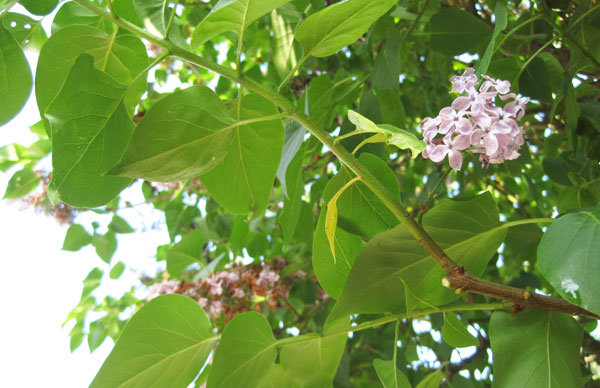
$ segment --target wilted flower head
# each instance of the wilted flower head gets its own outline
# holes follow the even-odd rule
[[[442,108],[436,118],[426,117],[421,124],[424,139],[427,145],[422,153],[423,157],[439,163],[447,156],[451,167],[456,170],[461,170],[463,158],[462,151],[472,148],[473,152],[481,154],[479,158],[485,168],[488,163],[501,163],[505,160],[515,159],[519,156],[518,149],[524,142],[522,128],[516,121],[522,118],[529,98],[510,93],[510,81],[498,80],[482,74],[483,81],[477,90],[478,81],[473,68],[468,68],[461,76],[451,76],[452,92],[460,93],[449,107]],[[503,107],[496,106],[496,96],[503,101],[507,101]]]

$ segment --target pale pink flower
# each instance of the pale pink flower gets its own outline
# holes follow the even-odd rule
[[[505,160],[514,159],[519,156],[518,149],[524,142],[522,131],[516,120],[521,119],[525,112],[525,108],[529,98],[510,93],[510,82],[493,78],[482,74],[483,81],[477,91],[478,80],[473,69],[469,68],[460,76],[451,76],[452,92],[460,93],[449,107],[442,108],[435,118],[426,118],[421,122],[421,127],[426,146],[422,152],[422,156],[438,163],[444,160],[447,156],[451,167],[456,170],[460,170],[463,158],[462,152],[472,147],[474,153],[479,153],[484,168],[489,163],[501,163]],[[496,96],[507,103],[502,107],[496,105]]]

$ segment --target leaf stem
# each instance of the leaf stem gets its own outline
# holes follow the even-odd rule
[[[5,15],[9,13],[10,9],[20,0],[12,0],[6,7],[5,9],[0,12],[0,21],[2,20]]]
[[[169,36],[169,35],[174,23],[174,19],[176,12],[176,8],[178,4],[179,0],[175,0],[174,2],[173,9],[170,16],[165,32],[165,39],[170,41]],[[168,0],[165,0],[165,7],[168,3]]]
[[[303,64],[306,60],[308,58],[307,56],[303,56],[296,64],[281,83],[278,88],[277,92],[280,93],[283,88],[290,80],[293,76]]]
[[[130,81],[130,85],[134,83],[144,74],[145,74],[154,67],[160,63],[170,55],[169,51],[166,50],[162,52],[156,57],[154,59],[148,66],[139,73]]]
[[[404,38],[405,41],[407,41],[409,37],[410,37],[423,15],[429,4],[429,0],[425,0],[423,7],[417,16],[407,32]]]
[[[533,22],[542,18],[542,14],[539,14],[523,22],[516,26],[512,29],[499,41],[494,50],[492,56],[498,51],[506,40],[517,31],[528,24],[532,23]]]
[[[435,194],[443,181],[446,179],[452,170],[452,168],[448,168],[444,174],[440,177],[433,189],[429,194],[427,199],[424,205],[423,206],[423,210],[419,212],[417,220],[418,224],[422,224],[422,219],[424,214],[426,210],[431,204],[435,198]]]
[[[111,14],[116,18],[118,18],[118,16],[115,11],[112,2],[112,0],[107,0],[107,3]]]
[[[534,59],[547,47],[552,44],[555,40],[557,40],[561,38],[561,36],[556,36],[558,37],[554,37],[544,44],[534,53],[528,57],[528,58],[523,65],[519,70],[513,81],[513,85],[517,85],[520,77],[524,70],[531,62]]]

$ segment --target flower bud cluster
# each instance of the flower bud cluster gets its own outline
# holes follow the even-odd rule
[[[451,77],[452,91],[459,93],[450,106],[443,108],[435,118],[427,117],[422,121],[421,126],[426,146],[422,153],[423,157],[438,163],[448,157],[451,168],[460,171],[463,160],[462,151],[469,149],[480,154],[479,159],[485,169],[489,163],[501,163],[505,160],[515,159],[519,156],[518,149],[524,143],[522,127],[516,122],[523,117],[528,99],[510,92],[510,82],[493,78],[482,74],[483,81],[477,90],[479,82],[473,68],[468,68],[462,75]],[[496,97],[505,102],[502,107],[496,105]]]
[[[148,287],[148,292],[146,300],[150,300],[162,294],[175,293],[188,296],[196,300],[212,319],[216,320],[224,315],[225,323],[241,312],[258,309],[262,306],[255,301],[263,299],[266,306],[273,310],[282,307],[281,303],[288,299],[290,286],[281,281],[279,273],[286,263],[283,258],[274,258],[272,264],[255,264],[247,266],[231,266],[227,271],[216,271],[203,280],[190,282],[175,280],[169,280],[154,284]]]

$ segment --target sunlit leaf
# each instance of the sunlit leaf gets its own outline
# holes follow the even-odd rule
[[[255,216],[263,213],[267,206],[280,160],[284,137],[284,129],[280,119],[271,119],[266,122],[266,118],[276,116],[279,112],[274,105],[260,96],[253,94],[242,97],[240,116],[240,124],[231,128],[231,137],[224,160],[212,170],[200,176],[201,180],[215,199],[223,206],[236,214],[251,214]],[[235,111],[236,107],[232,104],[229,111]]]
[[[20,198],[26,195],[35,189],[41,182],[40,178],[30,166],[27,166],[22,169],[14,173],[7,184],[6,190],[2,199],[11,199]]]
[[[102,387],[187,387],[194,379],[205,362],[217,339],[213,333],[209,319],[195,300],[179,295],[163,295],[154,299],[142,307],[128,322],[114,347],[91,384],[91,388]]]
[[[56,202],[58,199],[74,206],[93,207],[106,204],[130,183],[130,179],[105,175],[109,168],[119,160],[132,133],[134,125],[128,115],[124,105],[124,98],[127,88],[94,67],[93,58],[88,55],[82,55],[75,63],[69,73],[62,90],[46,111],[46,117],[52,130],[53,170],[49,191]]]
[[[73,64],[81,54],[88,54],[93,57],[96,68],[105,72],[119,82],[129,87],[124,102],[127,112],[132,113],[146,87],[145,77],[140,77],[134,84],[128,85],[148,64],[146,48],[139,38],[129,35],[109,36],[103,31],[94,27],[79,25],[72,25],[55,32],[41,49],[36,72],[35,89],[38,107],[43,118],[47,107],[57,95],[61,89]]]
[[[153,105],[138,124],[122,159],[118,165],[111,169],[111,174],[163,182],[192,178],[209,171],[226,158],[229,144],[232,140],[235,122],[216,94],[210,88],[197,86],[185,89],[170,94]]]
[[[216,350],[212,367],[208,379],[207,388],[240,388],[257,386],[268,373],[276,357],[275,339],[267,320],[260,314],[256,312],[245,312],[233,318],[228,324],[223,331],[219,345]]]
[[[302,22],[296,30],[295,37],[302,45],[304,57],[312,56],[323,57],[331,55],[348,45],[353,43],[365,33],[373,23],[388,11],[398,1],[394,0],[346,0],[329,6],[311,15]]]
[[[68,228],[63,244],[62,249],[68,251],[77,251],[92,242],[92,237],[81,225],[77,224],[73,224]]]
[[[239,37],[248,26],[262,16],[267,14],[273,10],[289,2],[291,0],[219,0],[219,2],[214,6],[209,14],[195,29],[192,35],[192,47],[196,48],[206,41],[219,34],[229,31],[234,31]]]
[[[0,23],[0,126],[11,120],[20,111],[27,100],[31,91],[32,83],[32,78],[28,63],[20,46],[11,33],[5,28],[3,23]]]

